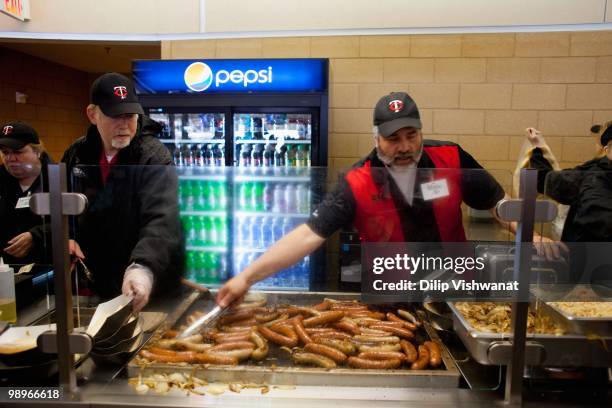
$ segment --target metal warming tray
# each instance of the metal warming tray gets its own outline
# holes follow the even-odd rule
[[[612,337],[608,335],[603,336],[599,335],[572,334],[570,327],[544,303],[540,302],[538,306],[544,308],[543,312],[570,331],[563,335],[541,334],[527,334],[525,353],[525,364],[529,366],[589,367],[612,367]],[[447,303],[453,312],[453,325],[454,329],[476,362],[486,365],[506,365],[511,361],[512,351],[511,333],[496,333],[477,331],[463,316],[451,301]]]
[[[210,382],[233,383],[237,382],[282,385],[377,387],[424,387],[433,388],[458,386],[460,375],[448,351],[441,346],[443,365],[438,369],[418,370],[403,369],[389,370],[372,370],[345,368],[337,368],[328,370],[321,368],[293,366],[289,354],[277,347],[271,347],[269,358],[260,363],[252,363],[230,366],[169,365],[160,363],[155,363],[139,366],[134,358],[128,365],[128,373],[131,378],[138,375],[148,376],[157,373],[168,373],[179,372],[204,378]],[[359,299],[359,294],[303,292],[260,292],[266,294],[268,305],[284,304],[303,305],[313,305],[320,302],[325,298],[332,298],[342,300]],[[204,299],[187,299],[184,303],[193,302],[180,307],[185,313],[176,313],[161,327],[153,338],[160,336],[166,330],[181,322],[192,312],[198,310],[205,311],[214,308],[214,298],[203,293]],[[430,338],[442,345],[436,333],[428,324],[424,323],[425,331]]]

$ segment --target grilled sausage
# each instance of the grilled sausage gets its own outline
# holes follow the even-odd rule
[[[414,345],[406,340],[401,340],[400,343],[402,350],[406,356],[406,361],[410,363],[412,363],[416,361],[418,357],[418,354],[416,349]]]
[[[293,321],[293,327],[298,337],[302,343],[303,344],[308,344],[312,342],[313,341],[312,339],[305,330],[305,329],[302,322],[302,318],[298,318]]]
[[[402,350],[400,344],[396,343],[392,344],[386,344],[384,343],[379,345],[373,346],[362,344],[358,345],[359,352],[378,351],[398,351]]]
[[[429,363],[431,367],[438,367],[441,363],[442,362],[441,355],[441,351],[439,345],[432,341],[426,341],[422,344],[428,348],[430,356]]]
[[[325,338],[320,338],[315,340],[316,343],[325,345],[336,349],[347,355],[352,355],[356,353],[356,348],[354,344],[349,341],[335,339]]]
[[[319,354],[327,357],[331,359],[335,362],[339,364],[344,363],[347,359],[347,355],[343,353],[337,349],[326,345],[314,343],[309,343],[305,345],[304,350],[308,352]]]
[[[427,347],[423,345],[419,345],[418,350],[418,359],[414,362],[412,364],[411,368],[414,370],[420,370],[426,368],[429,363],[430,357],[429,351]]]
[[[417,326],[412,323],[406,321],[402,319],[393,313],[389,311],[386,315],[386,316],[389,321],[398,322],[400,323],[406,328],[413,331],[417,329]]]
[[[398,368],[401,364],[401,360],[399,359],[372,360],[355,357],[349,357],[348,362],[349,366],[356,368],[367,369],[391,369]]]
[[[266,358],[269,351],[268,343],[261,335],[256,329],[251,332],[251,341],[255,344],[256,348],[252,353],[250,357],[257,361],[262,360]]]
[[[303,323],[304,327],[311,327],[320,325],[334,322],[341,319],[344,315],[344,312],[340,311],[328,311],[322,312],[319,316],[315,316],[304,320]]]
[[[306,352],[297,351],[292,354],[292,358],[295,363],[300,364],[314,365],[328,369],[335,368],[336,366],[335,362],[329,358],[318,354]]]
[[[397,327],[392,327],[381,325],[372,325],[368,328],[379,330],[384,330],[402,338],[409,339],[414,338],[414,336],[413,332],[405,328]]]
[[[298,338],[296,333],[292,328],[285,326],[278,326],[278,332],[274,331],[269,328],[264,326],[260,326],[259,331],[266,339],[276,344],[292,348],[296,346],[298,342]]]
[[[379,360],[396,359],[405,360],[406,358],[405,354],[401,352],[397,351],[365,351],[367,352],[362,352],[357,355],[358,358],[369,360]]]

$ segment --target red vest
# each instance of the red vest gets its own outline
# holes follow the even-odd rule
[[[353,193],[356,203],[356,215],[354,224],[359,232],[361,240],[365,242],[406,242],[397,210],[390,194],[384,192],[382,186],[376,184],[372,176],[372,170],[370,161],[366,161],[363,166],[347,172],[346,179]],[[458,170],[445,171],[445,169],[460,169],[460,163],[459,154],[457,146],[425,146],[424,151],[433,162],[436,168],[433,179],[446,179],[449,191],[448,196],[432,200],[433,211],[441,240],[445,242],[462,242],[466,241],[465,233],[463,227],[461,209],[462,198],[461,185],[461,174]]]

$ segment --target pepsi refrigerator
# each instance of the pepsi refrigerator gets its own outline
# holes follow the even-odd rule
[[[325,181],[324,169],[327,165],[328,91],[328,59],[234,59],[230,60],[138,60],[133,62],[133,77],[140,100],[146,113],[163,126],[161,141],[171,151],[179,173],[179,203],[186,243],[186,273],[189,279],[210,286],[219,285],[242,270],[282,236],[308,219],[313,207],[322,198]],[[325,252],[320,249],[293,266],[259,283],[257,287],[268,290],[323,290],[326,280]]]

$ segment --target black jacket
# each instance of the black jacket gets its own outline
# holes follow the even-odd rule
[[[170,153],[155,137],[162,130],[159,124],[144,116],[139,119],[138,132],[129,145],[118,152],[117,163],[111,167],[106,183],[102,182],[99,164],[102,151],[102,142],[96,126],[90,126],[86,135],[76,140],[64,154],[62,160],[67,166],[69,183],[74,191],[85,193],[89,201],[86,213],[77,217],[71,225],[73,237],[78,242],[86,257],[85,262],[94,276],[93,290],[104,298],[120,295],[124,270],[133,262],[149,267],[154,275],[154,294],[161,294],[177,286],[183,269],[183,244],[178,212],[177,191],[178,181]]]
[[[548,161],[544,158],[540,149],[534,149],[530,162],[531,167],[538,169],[538,191],[550,197],[563,204],[571,205],[565,222],[561,239],[567,242],[612,242],[612,162],[605,157],[588,161],[572,169],[557,171],[553,171]]]
[[[43,225],[48,222],[48,217],[43,217],[35,214],[28,208],[15,209],[18,199],[37,192],[48,191],[47,165],[52,163],[50,157],[44,152],[41,156],[41,173],[34,182],[26,191],[22,191],[18,181],[8,173],[4,166],[0,165],[0,254],[3,258],[5,263],[23,264],[36,263],[43,263],[48,264],[52,263],[50,243],[45,237]],[[8,241],[20,234],[29,231],[33,236],[33,248],[25,258],[14,258],[3,251],[8,245]]]

